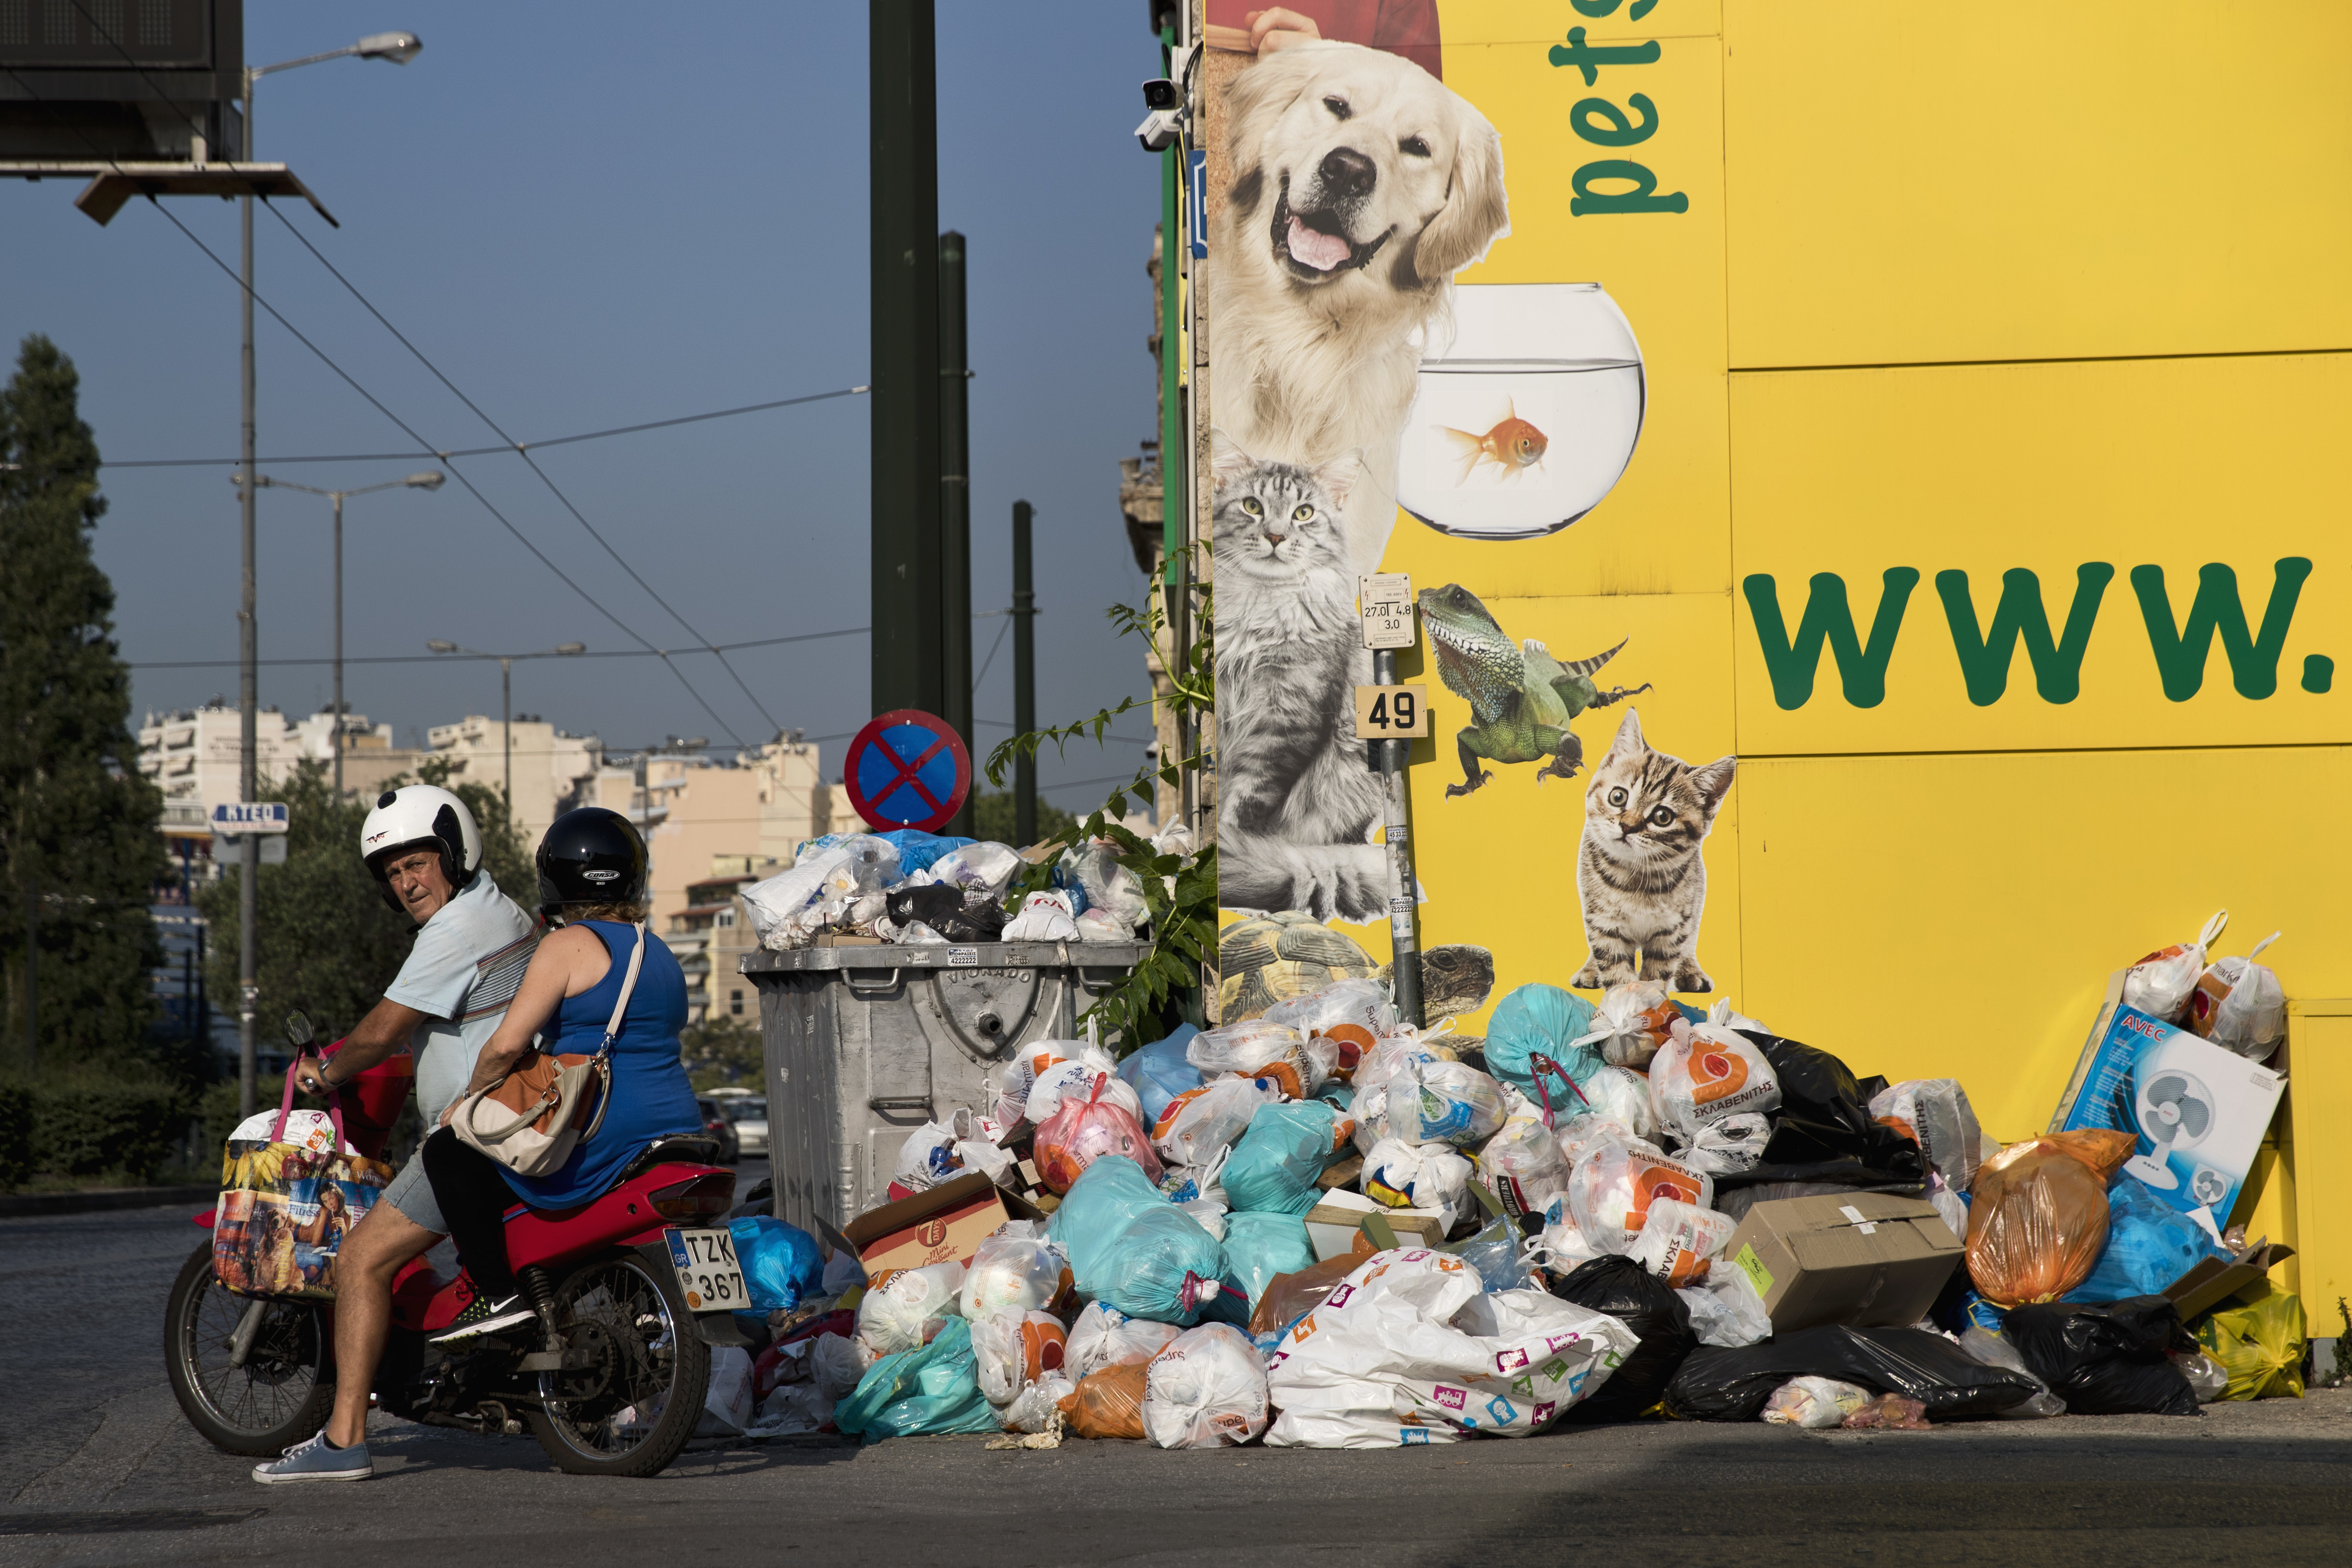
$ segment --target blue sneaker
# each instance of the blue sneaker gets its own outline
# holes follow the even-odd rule
[[[362,1443],[341,1448],[330,1447],[323,1430],[309,1441],[287,1449],[281,1458],[256,1466],[251,1472],[253,1479],[265,1485],[322,1481],[351,1481],[371,1478],[373,1471],[368,1447]]]

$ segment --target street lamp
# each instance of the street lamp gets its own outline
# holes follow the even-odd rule
[[[240,798],[250,803],[257,798],[257,647],[256,584],[256,486],[241,486],[242,577],[240,620]],[[242,835],[239,918],[240,1116],[251,1116],[256,1101],[256,1024],[257,992],[255,947],[257,903],[258,835]],[[255,253],[253,197],[241,195],[241,472],[257,474],[255,349],[254,344]],[[242,79],[245,163],[254,161],[255,85],[262,76],[344,56],[382,58],[405,65],[423,47],[413,33],[374,34],[346,48],[243,70]]]
[[[335,714],[333,782],[337,800],[342,799],[344,733],[342,574],[342,510],[345,498],[398,487],[436,491],[446,481],[442,472],[432,470],[414,474],[403,479],[342,490],[327,490],[260,474],[254,481],[257,487],[289,489],[331,499],[333,510],[333,710]],[[243,473],[231,475],[232,482],[243,485]]]
[[[488,653],[465,647],[453,642],[438,639],[428,639],[426,646],[433,654],[457,654],[470,658],[499,660],[502,670],[502,741],[504,747],[505,792],[509,822],[512,818],[510,681],[511,665],[515,660],[551,657],[569,657],[582,655],[586,651],[583,644],[576,642],[564,643],[550,649],[521,653],[502,654]]]

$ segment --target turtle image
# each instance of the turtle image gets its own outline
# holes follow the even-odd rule
[[[1483,1005],[1494,989],[1496,974],[1492,951],[1478,946],[1460,943],[1433,946],[1420,953],[1423,1016],[1426,1025],[1433,1026],[1443,1018],[1472,1013]],[[1379,978],[1392,984],[1392,964],[1383,964]]]
[[[1379,967],[1357,942],[1300,911],[1286,911],[1253,917],[1226,927],[1218,942],[1220,1023],[1232,1024],[1258,1016],[1275,1004],[1314,992],[1339,980],[1374,976]]]

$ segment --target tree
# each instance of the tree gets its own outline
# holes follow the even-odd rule
[[[257,889],[258,1031],[265,1049],[287,1013],[298,1008],[309,1014],[321,1041],[330,1041],[349,1031],[378,1001],[408,955],[413,942],[410,918],[388,907],[360,854],[361,831],[374,797],[338,802],[324,763],[306,760],[292,778],[261,791],[262,797],[289,805],[287,862],[261,868]],[[428,759],[419,769],[423,781],[452,788],[472,811],[483,837],[485,866],[499,887],[527,910],[537,909],[536,878],[529,853],[514,831],[500,793],[477,783],[447,784],[448,763]],[[233,862],[218,881],[201,890],[198,902],[212,928],[208,978],[215,994],[236,995],[238,949],[237,910],[240,868]]]
[[[1026,848],[1015,841],[1017,801],[1012,791],[980,791],[974,804],[975,832],[979,838]],[[1039,842],[1068,841],[1078,822],[1072,814],[1041,799],[1037,804],[1036,825]]]
[[[90,535],[107,506],[98,489],[99,447],[78,411],[78,375],[69,359],[37,333],[23,340],[16,374],[0,395],[0,925],[11,1044],[26,1039],[28,1005],[37,1001],[39,1062],[48,1068],[141,1052],[156,1009],[144,976],[162,956],[147,908],[152,887],[172,875],[159,827],[161,792],[141,773],[130,718],[130,677],[112,637],[113,588],[90,554]]]
[[[719,1013],[687,1027],[681,1034],[681,1057],[693,1088],[698,1092],[715,1088],[739,1086],[759,1088],[763,1081],[764,1051],[761,1032],[746,1020]]]

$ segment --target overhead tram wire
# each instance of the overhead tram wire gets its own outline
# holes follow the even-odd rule
[[[716,645],[722,650],[730,651],[867,634],[869,627],[855,627]],[[238,660],[125,660],[127,668],[233,668]],[[448,663],[446,656],[426,655],[347,657],[346,664]],[[663,656],[667,649],[624,649],[620,650],[589,650],[576,657],[590,658],[628,658]],[[326,658],[294,658],[258,660],[264,666],[310,666],[333,662]]]
[[[710,651],[774,734],[783,729],[722,653],[632,566],[591,522],[526,448],[466,394],[422,352],[274,205],[263,204],[273,216],[408,353],[520,456],[540,480],[617,565],[707,651]]]
[[[567,574],[499,510],[453,461],[449,470],[485,510],[554,575],[606,620],[649,652],[659,653],[655,645],[609,610]],[[400,418],[255,290],[253,301],[412,440],[429,451],[433,449],[420,434]],[[151,195],[147,202],[242,289],[244,281],[191,230]],[[663,661],[715,724],[740,748],[745,743],[673,661],[665,657]]]

